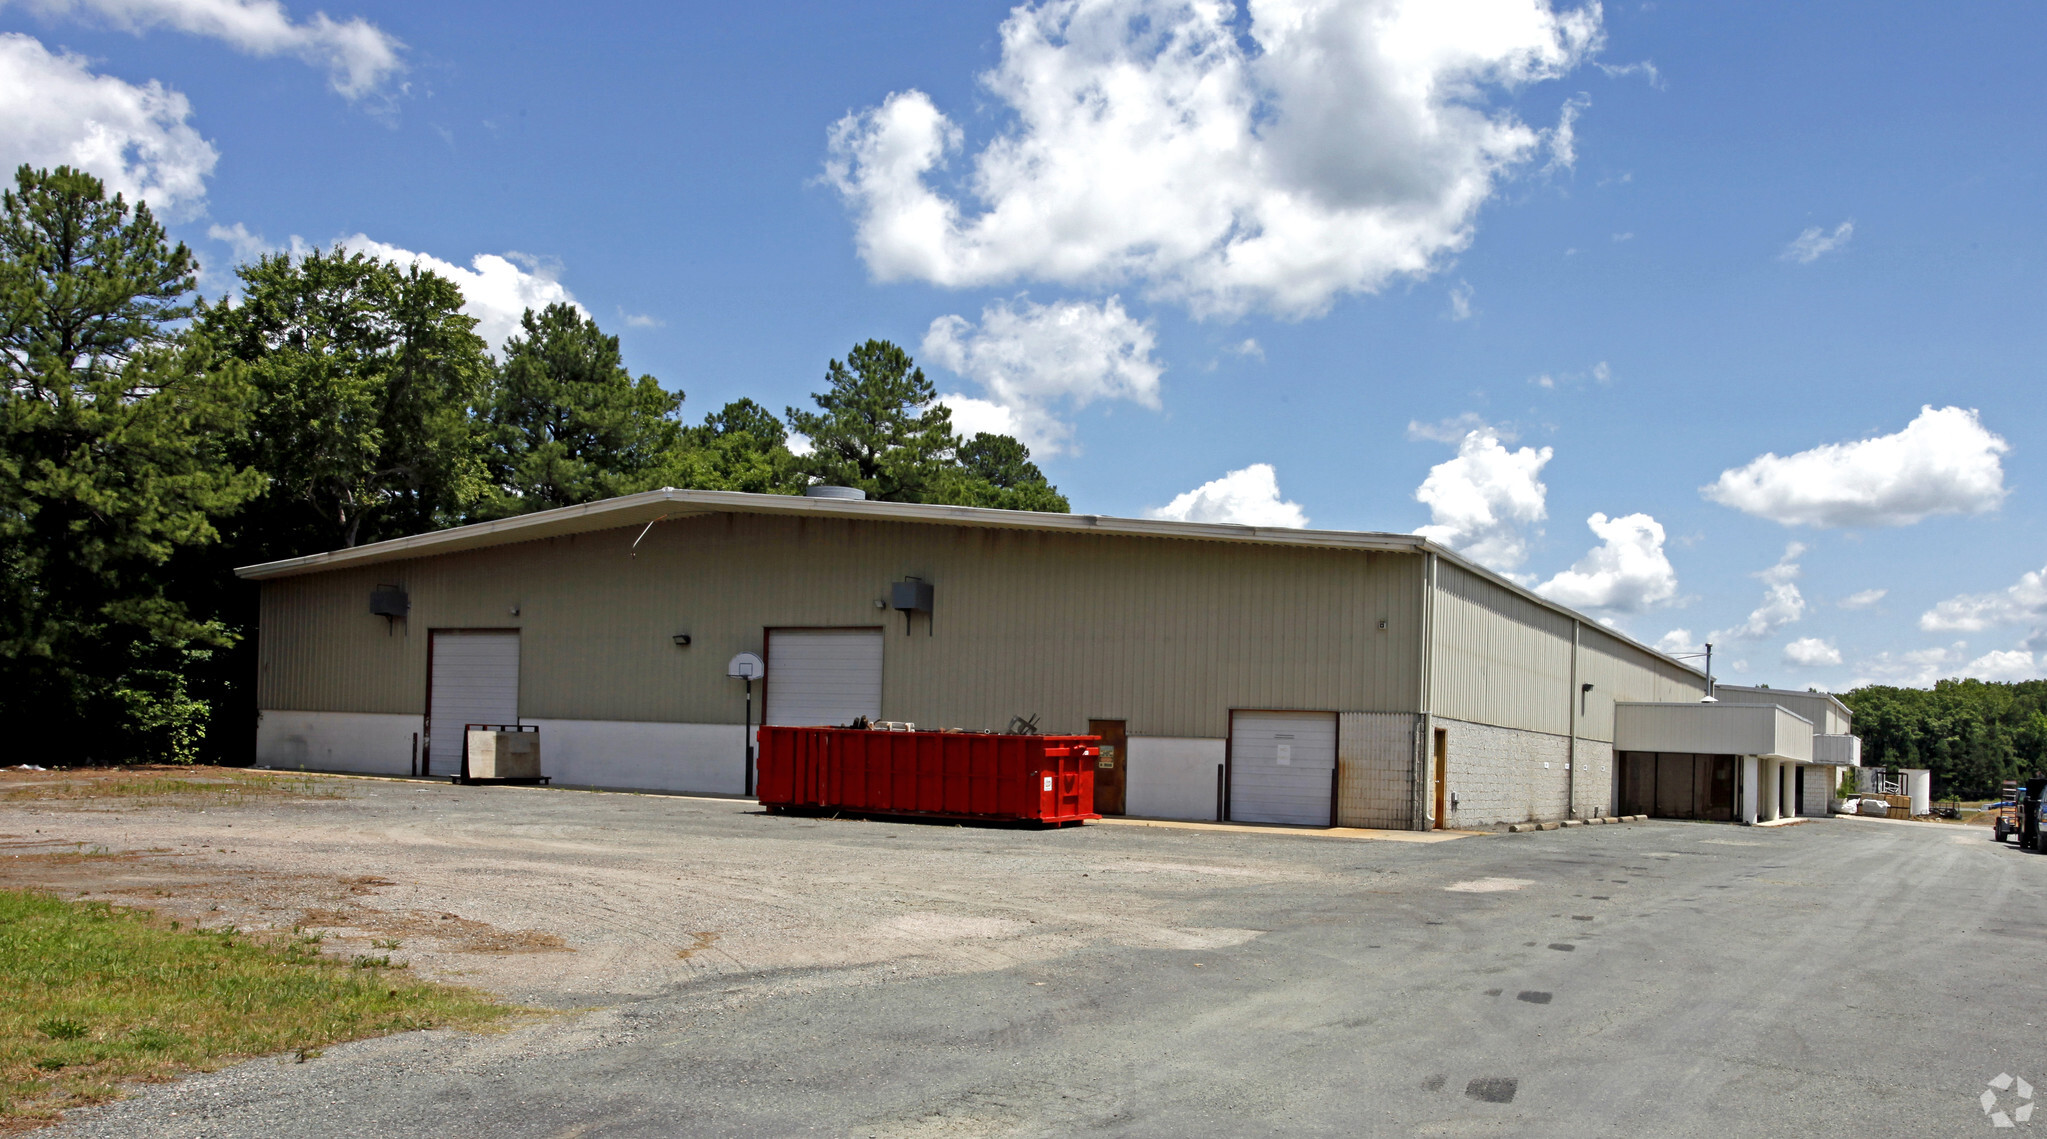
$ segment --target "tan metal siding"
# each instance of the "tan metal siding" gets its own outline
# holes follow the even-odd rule
[[[1704,696],[1704,679],[1680,665],[1643,650],[1602,631],[1596,624],[1582,626],[1579,665],[1579,681],[1595,685],[1591,693],[1582,693],[1584,711],[1579,722],[1579,734],[1582,738],[1610,742],[1613,738],[1615,702],[1697,701]]]
[[[1412,711],[1419,686],[1421,571],[1420,555],[969,527],[878,520],[721,514],[658,522],[632,553],[637,527],[265,581],[261,701],[272,709],[418,712],[423,691],[426,630],[441,627],[517,627],[522,633],[522,710],[528,717],[738,723],[742,690],[722,674],[732,652],[760,651],[763,627],[885,625],[883,716],[937,726],[1002,727],[1012,715],[1037,713],[1046,730],[1084,730],[1088,717],[1125,719],[1131,734],[1220,738],[1231,707]],[[920,576],[935,586],[935,614],[904,635],[902,615],[874,606],[904,576]],[[368,610],[368,591],[379,582],[403,584],[411,594],[412,614],[391,633]],[[694,636],[687,650],[670,643],[677,631]]]
[[[1704,694],[1704,680],[1681,665],[1619,639],[1592,622],[1580,622],[1577,682],[1595,685],[1589,694],[1574,689],[1572,677],[1572,618],[1447,561],[1439,563],[1431,659],[1433,713],[1447,718],[1559,735],[1570,733],[1574,706],[1581,708],[1576,734],[1588,740],[1611,741],[1614,701],[1696,700]]]
[[[1569,704],[1566,694],[1570,681],[1571,619],[1447,561],[1439,560],[1432,660],[1432,712],[1441,717],[1562,735],[1569,731]]]

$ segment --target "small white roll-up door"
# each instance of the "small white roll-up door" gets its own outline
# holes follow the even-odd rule
[[[519,720],[519,634],[515,631],[434,630],[433,634],[427,747],[421,774],[447,776],[461,773],[465,724],[517,724]]]
[[[1336,762],[1337,720],[1336,713],[1239,711],[1233,714],[1230,749],[1230,818],[1235,821],[1327,826],[1331,823],[1333,776]]]
[[[883,632],[876,628],[768,630],[765,724],[800,726],[844,725],[863,715],[870,720],[881,719]]]

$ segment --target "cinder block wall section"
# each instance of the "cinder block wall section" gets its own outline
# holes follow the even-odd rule
[[[1574,787],[1574,798],[1577,816],[1587,818],[1614,813],[1617,794],[1613,748],[1610,742],[1581,738],[1577,740],[1576,755],[1577,777]]]
[[[1344,713],[1339,716],[1338,740],[1339,788],[1337,819],[1342,826],[1388,829],[1408,829],[1412,822],[1414,746],[1419,717],[1404,713]]]
[[[1830,813],[1830,802],[1835,793],[1836,767],[1814,765],[1801,768],[1801,777],[1804,781],[1804,798],[1802,815],[1806,817],[1828,817]]]
[[[1565,818],[1568,789],[1568,740],[1562,736],[1438,718],[1433,721],[1434,728],[1447,731],[1447,787],[1456,804],[1447,813],[1450,828],[1486,827],[1504,823]]]

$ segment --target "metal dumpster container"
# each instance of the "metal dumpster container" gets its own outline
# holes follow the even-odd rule
[[[1093,805],[1093,775],[1100,739],[1092,736],[1038,736],[774,726],[759,729],[757,791],[760,802],[770,810],[806,809],[1064,824],[1100,818]]]

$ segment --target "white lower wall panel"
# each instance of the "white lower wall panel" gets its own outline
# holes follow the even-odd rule
[[[524,722],[540,728],[543,772],[559,785],[731,794],[744,793],[744,729],[739,725],[543,719],[527,718]]]
[[[1126,813],[1135,816],[1212,822],[1216,816],[1217,771],[1224,761],[1226,741],[1219,739],[1151,737],[1127,737]]]
[[[744,788],[744,731],[740,725],[541,719],[527,718],[522,722],[540,728],[542,773],[563,785],[741,795]],[[420,716],[356,713],[265,710],[258,720],[257,762],[266,767],[400,776],[412,774],[413,736],[423,729]]]
[[[256,760],[259,766],[288,770],[333,771],[406,776],[412,772],[415,738],[423,729],[423,717],[416,715],[265,710],[258,714]]]

